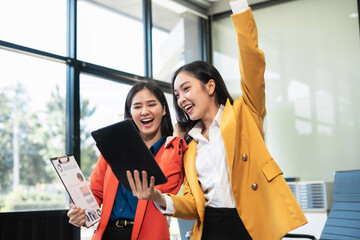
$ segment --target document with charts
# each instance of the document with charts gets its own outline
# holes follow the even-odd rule
[[[50,160],[67,191],[75,205],[85,210],[86,216],[86,221],[85,226],[89,227],[93,225],[100,220],[101,215],[101,211],[97,202],[94,196],[75,159],[74,156],[65,156],[52,158]]]

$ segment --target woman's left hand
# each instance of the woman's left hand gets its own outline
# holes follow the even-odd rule
[[[134,173],[134,179],[132,176],[131,172],[127,170],[127,176],[133,195],[139,199],[148,200],[150,200],[156,203],[161,206],[161,207],[166,208],[166,203],[165,199],[162,195],[161,191],[155,188],[155,177],[151,175],[150,182],[150,186],[148,183],[147,177],[147,173],[146,171],[142,171],[142,181],[140,180],[140,176],[139,171],[135,170]]]

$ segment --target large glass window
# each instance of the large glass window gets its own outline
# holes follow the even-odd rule
[[[142,15],[142,1],[135,0],[117,1],[88,1],[82,0],[78,2],[78,40],[77,47],[79,59],[107,67],[143,76],[144,74],[144,41]]]
[[[360,118],[358,107],[360,100],[360,95],[356,94],[360,89],[360,57],[358,9],[356,1],[318,0],[320,1],[292,1],[253,11],[259,32],[259,47],[264,51],[267,64],[265,76],[266,84],[266,97],[267,115],[265,123],[266,135],[266,141],[270,151],[282,168],[286,176],[299,177],[303,180],[319,180],[332,181],[334,171],[339,170],[360,169],[360,163],[358,159],[359,151],[359,139],[357,134],[360,130],[357,123]],[[214,64],[222,74],[231,93],[235,97],[241,96],[240,83],[240,76],[238,70],[238,52],[235,32],[230,17],[215,20],[213,27]]]
[[[172,74],[180,67],[185,64],[196,60],[200,60],[199,51],[199,31],[198,16],[191,13],[184,7],[171,1],[157,0],[152,2],[152,20],[153,26],[152,31],[153,43],[153,77],[156,79],[167,82],[171,82]]]
[[[93,131],[111,124],[113,124],[124,119],[124,109],[126,96],[131,87],[131,86],[103,79],[103,78],[85,74],[80,74],[80,93],[82,118],[80,123],[81,133],[81,157],[82,163],[81,167],[87,180],[94,169],[99,154],[94,141],[90,134]]]
[[[25,0],[0,0],[0,40],[9,42],[40,50],[49,52],[60,55],[66,55],[66,0],[53,0],[49,1],[43,0],[33,0],[29,1]]]
[[[0,212],[24,210],[47,209],[62,209],[68,206],[68,200],[63,187],[50,162],[50,158],[65,155],[65,110],[66,96],[65,92],[66,66],[63,64],[0,49],[0,64],[1,68],[0,75],[0,162]]]

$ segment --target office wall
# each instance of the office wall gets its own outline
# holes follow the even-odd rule
[[[360,116],[360,54],[359,25],[356,0],[319,0],[315,1],[305,0],[298,0],[259,9],[253,11],[257,23],[259,34],[259,47],[264,51],[267,64],[265,77],[266,81],[266,106],[268,112],[265,123],[265,139],[269,150],[284,172],[284,177],[298,177],[303,181],[323,180],[332,182],[334,171],[343,170],[360,169],[360,128],[359,124]],[[216,18],[213,23],[213,52],[214,64],[222,74],[232,95],[236,97],[241,96],[238,68],[238,55],[235,32],[230,17]]]

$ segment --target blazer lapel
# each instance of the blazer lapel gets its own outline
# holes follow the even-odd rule
[[[220,128],[223,139],[226,155],[227,160],[229,168],[230,179],[232,179],[232,173],[234,158],[235,151],[236,129],[236,120],[234,111],[232,106],[229,100],[227,100],[227,102],[225,106],[221,120]]]
[[[148,204],[149,201],[147,200],[138,200],[137,208],[136,210],[132,235],[131,239],[138,239],[140,232],[140,231],[142,227],[145,214]]]
[[[196,157],[196,154],[197,144],[195,140],[193,140],[189,143],[188,148],[188,149],[185,153],[185,155],[183,159],[184,163],[184,166],[185,174],[189,183],[190,184],[192,189],[196,189],[194,188],[197,184],[198,186],[198,181],[197,177],[195,161]]]
[[[107,167],[111,170],[110,171],[106,171],[108,172],[108,180],[105,179],[106,187],[106,193],[104,190],[104,196],[105,194],[109,195],[105,198],[104,199],[110,203],[110,206],[112,206],[114,202],[116,195],[117,190],[119,185],[119,182],[117,178],[113,172],[112,173],[110,166]]]
[[[188,183],[189,184],[196,202],[199,206],[198,208],[197,206],[198,213],[201,219],[202,222],[203,220],[204,213],[203,211],[205,207],[205,201],[204,196],[197,177],[195,161],[196,157],[197,143],[194,139],[188,145],[188,149],[185,153],[184,158],[184,167],[185,173]]]

